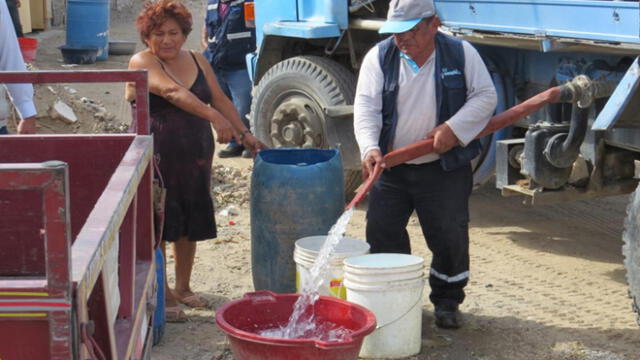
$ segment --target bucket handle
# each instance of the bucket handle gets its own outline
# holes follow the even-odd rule
[[[378,325],[376,326],[376,330],[383,328],[387,326],[395,323],[401,319],[411,311],[417,305],[422,301],[422,296],[420,295],[415,303],[411,306],[401,315],[387,323],[382,325]]]

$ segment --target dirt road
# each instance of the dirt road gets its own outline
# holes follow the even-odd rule
[[[489,184],[473,193],[471,200],[471,279],[463,307],[465,326],[457,331],[439,330],[433,323],[432,307],[424,293],[422,353],[412,359],[492,360],[511,359],[631,360],[640,358],[638,347],[640,333],[628,298],[621,252],[621,233],[627,200],[625,196],[587,202],[530,208],[523,206],[519,198],[504,198]],[[239,208],[239,214],[231,217],[218,216],[219,238],[199,244],[193,281],[194,289],[213,302],[207,310],[186,310],[191,320],[184,324],[168,324],[164,340],[153,350],[153,358],[159,360],[191,359],[196,360],[231,359],[225,336],[214,324],[215,310],[224,303],[252,290],[250,260],[250,224],[247,193],[251,161],[244,159],[214,160],[216,184],[213,190],[219,210],[231,203]],[[71,85],[79,92],[74,95],[99,101],[116,118],[109,120],[115,124],[128,121],[128,108],[122,99],[121,84],[110,84],[105,86]],[[39,107],[42,116],[39,131],[43,133],[65,131],[88,132],[106,128],[86,113],[81,113],[79,123],[70,128],[46,117],[46,111],[52,100],[60,96],[45,88],[40,90]],[[64,69],[59,61],[60,55],[56,47],[64,43],[64,31],[53,30],[38,35],[41,39],[36,66],[42,69]],[[120,40],[137,40],[138,36],[132,24],[134,10],[125,9],[111,16],[111,37]],[[430,258],[416,221],[412,219],[409,227],[415,254]],[[364,239],[365,203],[352,219],[347,235]],[[78,69],[125,68],[128,58],[120,56],[92,66],[82,66]],[[202,14],[203,2],[187,2],[194,14]],[[195,18],[197,25],[186,46],[197,49],[196,32],[200,22]]]
[[[471,281],[467,289],[467,299],[461,308],[464,314],[465,327],[457,331],[440,330],[434,325],[431,305],[425,292],[423,299],[423,353],[411,359],[481,359],[485,360],[512,359],[567,359],[604,360],[637,359],[638,327],[628,299],[622,263],[620,234],[626,206],[626,196],[577,203],[531,208],[523,206],[520,198],[503,198],[490,184],[474,192],[471,201]],[[194,281],[195,288],[214,302],[211,310],[190,310],[191,321],[186,324],[169,324],[163,342],[155,348],[154,359],[232,359],[224,336],[216,327],[213,320],[215,309],[225,302],[252,290],[250,267],[250,235],[247,203],[241,207],[240,214],[232,218],[237,225],[227,225],[228,218],[220,217],[221,235],[218,239],[200,244]],[[428,263],[430,256],[424,244],[416,219],[411,219],[409,228],[415,253],[425,257]],[[347,234],[364,240],[364,220],[366,203],[354,215]],[[231,168],[250,168],[250,160],[233,160],[217,160],[218,164]]]

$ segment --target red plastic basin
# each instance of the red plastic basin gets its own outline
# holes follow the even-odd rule
[[[21,37],[18,38],[19,46],[25,62],[31,62],[35,61],[37,49],[38,40],[34,38],[29,38]]]
[[[216,320],[219,327],[227,333],[232,351],[236,360],[351,360],[357,360],[364,337],[375,330],[376,322],[374,314],[361,306],[331,297],[321,296],[314,305],[315,316],[319,323],[328,321],[344,327],[352,331],[351,336],[340,342],[328,342],[311,339],[288,339],[264,337],[256,334],[262,330],[274,328],[287,323],[299,294],[279,294],[269,291],[259,291],[245,294],[243,298],[229,302],[217,311]]]

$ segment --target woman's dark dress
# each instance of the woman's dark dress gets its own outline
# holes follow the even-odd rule
[[[161,97],[151,93],[149,95],[150,107],[151,129],[154,139],[154,150],[166,190],[165,218],[163,234],[163,241],[175,241],[184,236],[193,241],[215,238],[217,234],[210,188],[211,167],[214,150],[213,136],[209,121],[182,110]],[[196,79],[189,90],[205,103],[210,103],[211,92],[203,72],[194,57],[198,72]]]

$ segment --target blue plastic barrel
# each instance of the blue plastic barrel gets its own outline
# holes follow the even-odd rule
[[[96,60],[106,60],[108,56],[109,30],[109,0],[67,0],[67,16],[66,45],[74,47],[77,46],[94,46],[98,48]]]
[[[158,344],[164,335],[166,322],[165,311],[165,285],[164,270],[165,270],[163,254],[161,248],[157,248],[155,251],[156,267],[156,277],[157,285],[156,302],[157,302],[155,311],[153,317],[153,345]]]
[[[327,150],[313,149],[271,149],[260,151],[256,158],[252,175],[251,192],[251,231],[253,284],[256,290],[269,290],[282,293],[292,293],[296,291],[295,280],[295,265],[293,254],[296,240],[307,236],[327,234],[331,227],[343,212],[345,206],[343,176],[343,170],[339,151],[332,149]]]

